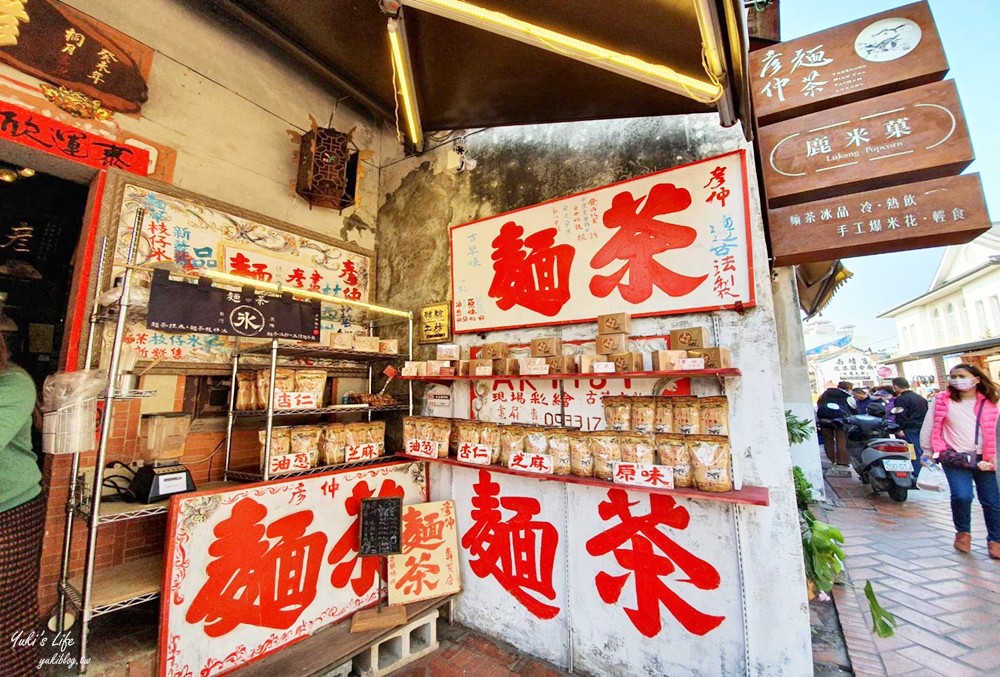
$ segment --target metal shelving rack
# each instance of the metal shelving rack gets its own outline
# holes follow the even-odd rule
[[[373,413],[395,411],[413,412],[413,384],[408,382],[408,403],[383,406],[334,405],[311,409],[274,410],[275,376],[279,360],[307,359],[333,361],[333,366],[319,366],[335,379],[367,377],[368,394],[373,392],[375,366],[400,359],[401,355],[365,352],[304,344],[283,344],[273,338],[270,343],[234,351],[227,419],[224,479],[236,481],[270,481],[271,439],[275,418],[313,416],[325,416],[341,414],[366,414],[369,422]],[[234,423],[238,417],[264,417],[266,430],[262,471],[258,472],[235,471],[230,469]],[[235,407],[237,394],[237,373],[243,358],[268,358],[269,377],[267,407],[261,410],[237,411]],[[363,304],[368,312],[389,314],[407,322],[407,348],[406,359],[413,360],[413,315],[409,312]],[[281,478],[309,475],[346,467],[351,468],[383,462],[385,457],[371,461],[318,467],[280,474]],[[369,336],[373,336],[376,322],[369,322],[368,328]]]

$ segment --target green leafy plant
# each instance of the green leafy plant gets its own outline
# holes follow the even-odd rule
[[[808,419],[796,417],[791,410],[785,410],[785,418],[788,441],[790,445],[802,443],[810,439],[814,429],[812,422]]]
[[[877,600],[870,579],[865,586],[865,595],[868,600],[873,622],[874,631],[879,637],[884,638],[891,637],[894,633],[897,626],[897,620],[893,615],[880,606]]]
[[[805,474],[799,466],[793,466],[793,476],[797,505],[800,510],[806,510],[809,504],[814,502],[814,487],[805,476]]]

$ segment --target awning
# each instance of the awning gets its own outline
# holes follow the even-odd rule
[[[623,3],[604,0],[411,0],[247,0],[213,0],[213,4],[292,56],[356,101],[390,122],[396,119],[396,101],[387,25],[389,17],[380,7],[401,5],[420,121],[427,131],[705,112],[719,108],[609,70],[607,57],[594,57],[587,62],[568,56],[569,50],[546,39],[537,46],[441,15],[441,5],[471,6],[495,12],[656,65],[666,66],[681,75],[709,82],[702,50],[704,25],[716,25],[713,54],[724,74],[721,81],[722,104],[734,110],[726,124],[749,119],[749,94],[743,73],[746,33],[741,0],[629,0]]]
[[[1000,337],[996,337],[977,341],[914,352],[907,355],[893,357],[885,362],[892,364],[940,356],[990,354],[1000,347]]]
[[[800,307],[805,314],[806,321],[819,313],[825,308],[841,285],[854,275],[843,266],[841,260],[830,262],[818,262],[799,265],[795,267],[797,287]]]

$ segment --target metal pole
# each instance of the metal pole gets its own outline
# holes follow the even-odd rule
[[[369,362],[368,367],[368,386],[367,391],[369,395],[373,394],[373,364]],[[371,320],[369,323],[369,336],[374,336],[374,324]],[[367,419],[370,423],[372,416],[371,407],[369,406],[367,413]]]
[[[70,485],[68,491],[66,510],[66,522],[64,528],[63,548],[61,561],[60,580],[58,586],[57,625],[57,632],[65,631],[64,622],[66,607],[66,596],[65,589],[68,583],[72,540],[73,522],[75,515],[76,490],[80,453],[73,453],[70,474]]]
[[[413,361],[413,338],[414,322],[412,313],[408,319],[408,360]],[[413,381],[411,380],[407,382],[408,390],[409,415],[413,417]]]
[[[234,411],[238,385],[237,380],[237,376],[239,357],[239,343],[238,340],[233,352],[233,363],[231,375],[232,379],[231,382],[226,434],[226,446],[223,481],[228,481],[228,474],[230,466],[232,443],[232,432],[234,424]]]
[[[104,408],[101,422],[100,439],[95,462],[95,469],[93,481],[85,566],[83,573],[82,608],[81,630],[79,656],[79,674],[86,673],[86,656],[93,591],[93,577],[95,561],[104,467],[113,418],[112,417],[122,343],[126,327],[132,272],[131,268],[126,267],[123,278],[122,293],[119,302],[118,315],[112,349],[107,386],[104,398]],[[137,209],[127,256],[127,266],[133,265],[145,212],[144,208]]]
[[[270,481],[270,467],[272,440],[273,420],[275,396],[276,367],[278,354],[278,339],[272,338],[270,356],[271,357],[270,366],[268,397],[266,413],[266,435],[264,448],[265,452],[263,475],[263,481]]]
[[[98,301],[101,294],[101,282],[103,278],[104,267],[106,256],[107,240],[107,236],[102,237],[101,252],[99,261],[96,285],[93,304],[90,317],[90,329],[85,356],[84,369],[88,371],[91,367],[93,352],[95,330],[99,323],[99,306]]]

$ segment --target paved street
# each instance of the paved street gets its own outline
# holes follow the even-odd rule
[[[834,507],[825,510],[825,520],[841,528],[845,536],[848,574],[855,587],[837,586],[833,593],[856,675],[962,676],[1000,673],[1000,562],[987,557],[985,529],[978,501],[973,504],[973,552],[962,555],[951,547],[954,535],[947,492],[911,492],[908,502],[897,504],[884,495],[871,499],[869,489],[854,478],[827,478]],[[883,640],[870,633],[870,620],[863,590],[866,579],[871,580],[882,605],[896,616],[899,625],[895,636]]]

